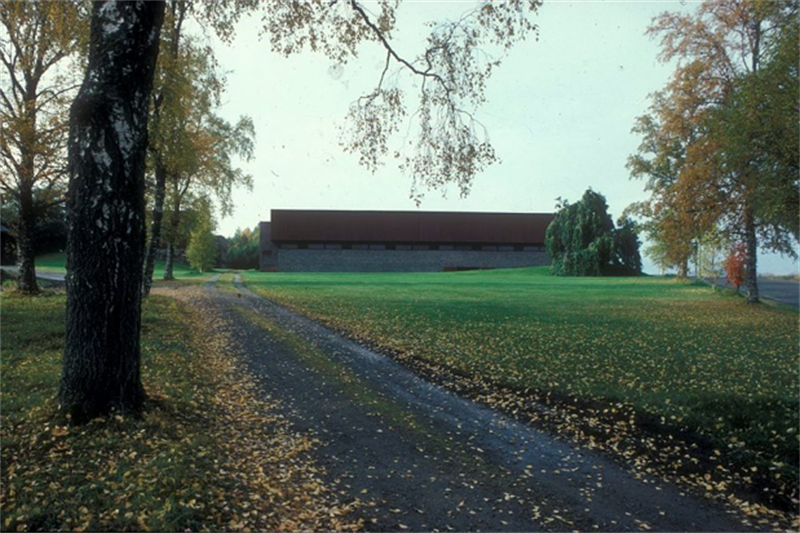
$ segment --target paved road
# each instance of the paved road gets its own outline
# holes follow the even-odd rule
[[[758,287],[760,297],[769,299],[795,306],[800,306],[800,282],[758,278]],[[726,278],[718,278],[718,284],[726,286],[731,286]],[[743,286],[741,290],[746,291]]]
[[[56,285],[64,285],[65,283],[64,274],[37,270],[36,275],[37,279],[46,281]],[[15,266],[3,266],[0,270],[2,270],[12,278],[17,278],[18,268]]]
[[[714,503],[681,493],[677,487],[654,480],[640,480],[597,453],[567,443],[444,390],[421,379],[396,362],[345,339],[322,326],[259,297],[238,283],[236,290],[222,290],[209,282],[198,294],[197,306],[229,337],[231,353],[244,358],[265,394],[281,400],[291,421],[300,429],[311,432],[324,443],[315,453],[315,460],[326,468],[329,482],[337,484],[344,502],[357,498],[371,504],[360,509],[368,530],[385,531],[459,530],[525,531],[540,530],[611,530],[728,531],[751,530]]]

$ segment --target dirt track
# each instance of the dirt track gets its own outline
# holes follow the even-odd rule
[[[449,530],[465,531],[600,530],[723,531],[753,530],[718,506],[656,480],[640,479],[597,453],[577,447],[430,384],[397,363],[348,340],[322,326],[259,297],[239,284],[221,291],[212,281],[196,294],[204,310],[222,320],[232,341],[231,356],[243,357],[259,381],[264,394],[280,400],[286,408],[285,414],[299,429],[311,432],[323,442],[314,456],[346,501],[357,498],[368,503],[360,508],[368,530],[392,531]]]

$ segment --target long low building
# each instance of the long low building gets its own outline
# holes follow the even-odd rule
[[[545,230],[555,216],[548,213],[510,213],[379,211],[272,210],[270,222],[260,222],[260,269],[270,271],[311,272],[350,271],[357,272],[400,271],[441,271],[517,267],[547,265],[550,261],[544,249]]]

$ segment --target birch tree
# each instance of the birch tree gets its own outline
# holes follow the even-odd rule
[[[158,60],[151,109],[149,162],[154,179],[148,186],[153,203],[152,216],[144,267],[143,295],[148,295],[152,284],[156,251],[166,241],[165,280],[173,279],[176,245],[184,220],[182,212],[191,201],[207,195],[215,196],[222,208],[223,216],[232,212],[231,191],[238,185],[251,186],[251,177],[235,167],[230,155],[239,155],[246,160],[252,159],[255,131],[251,121],[244,117],[233,127],[215,114],[220,104],[225,82],[211,48],[194,36],[184,34],[186,21],[191,17],[198,18],[198,4],[191,2],[172,1],[167,3],[165,29],[162,33],[162,53]],[[232,12],[237,13],[237,5],[231,5]]]
[[[182,134],[185,138],[184,149],[173,172],[168,173],[166,188],[167,215],[168,225],[165,237],[167,248],[164,276],[165,281],[173,279],[173,269],[175,258],[175,245],[182,220],[182,211],[192,197],[201,196],[213,197],[219,202],[223,216],[231,213],[233,207],[231,197],[234,186],[251,187],[252,177],[234,164],[233,157],[237,156],[247,161],[253,157],[255,130],[251,119],[243,116],[234,126],[211,113],[205,115],[193,113],[185,123]]]
[[[150,131],[149,150],[152,162],[151,166],[154,179],[152,186],[153,208],[149,239],[145,254],[143,290],[144,297],[149,294],[152,282],[156,251],[160,243],[168,168],[169,154],[177,151],[176,143],[180,133],[180,106],[182,101],[190,100],[191,82],[181,68],[182,64],[180,56],[181,39],[189,3],[173,1],[169,3],[165,18],[167,31],[162,31],[162,52],[158,58],[154,91],[152,97],[152,116],[149,126]]]
[[[166,4],[165,29],[162,33],[162,53],[157,64],[150,127],[149,164],[154,180],[147,185],[152,199],[152,216],[144,268],[143,294],[148,296],[152,283],[156,251],[164,240],[167,247],[165,279],[172,279],[175,256],[175,242],[184,221],[180,211],[192,200],[207,194],[216,196],[222,207],[223,215],[231,213],[232,208],[230,197],[232,189],[238,185],[250,186],[250,176],[235,169],[227,150],[231,149],[246,159],[252,158],[255,131],[250,120],[245,118],[234,128],[218,118],[215,113],[221,101],[225,82],[211,48],[194,36],[185,35],[185,23],[191,15],[196,17],[196,6],[194,2],[173,1]],[[233,141],[220,139],[220,136],[235,135]]]
[[[90,49],[84,81],[70,110],[69,165],[66,338],[59,396],[62,410],[78,423],[115,409],[131,412],[139,411],[144,401],[140,372],[141,289],[144,248],[144,181],[148,109],[164,11],[164,2],[127,2],[108,1],[95,3],[92,8]]]

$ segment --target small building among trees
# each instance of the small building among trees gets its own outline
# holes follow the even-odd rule
[[[545,232],[555,215],[548,213],[479,213],[396,211],[350,211],[272,210],[270,222],[260,222],[260,270],[280,271],[441,271],[520,267],[546,265],[551,262],[544,248]]]

